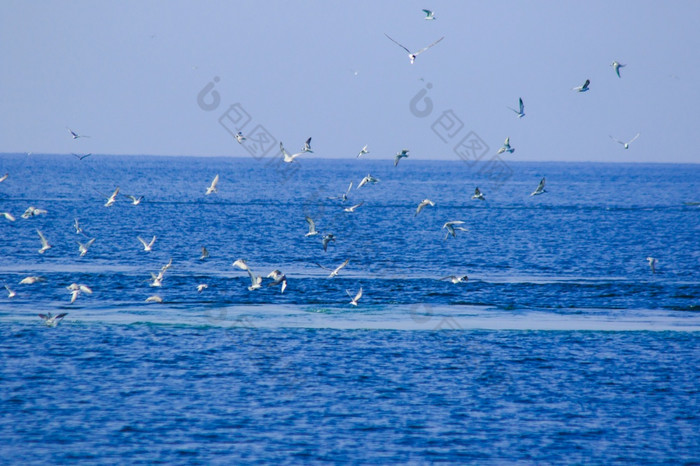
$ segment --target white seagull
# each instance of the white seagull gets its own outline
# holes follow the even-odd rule
[[[280,149],[283,156],[283,162],[288,163],[293,163],[297,157],[303,154],[305,152],[301,152],[290,155],[284,148],[282,142],[280,142]]]
[[[345,193],[344,193],[340,196],[330,197],[327,199],[340,199],[342,203],[348,200],[348,196],[350,192],[353,185],[353,182],[350,182],[350,183]]]
[[[515,112],[517,114],[518,118],[521,118],[525,116],[524,110],[524,106],[522,98],[519,98],[519,110],[509,107],[508,108]]]
[[[148,243],[143,239],[139,236],[137,236],[137,238],[141,243],[143,245],[144,251],[148,252],[152,251],[152,248],[156,240],[156,236],[154,235],[149,243]]]
[[[469,231],[468,229],[460,226],[466,222],[460,221],[449,221],[444,224],[442,228],[447,230],[445,238],[446,240],[450,235],[456,238],[456,230],[465,231]]]
[[[0,216],[2,216],[9,221],[13,222],[16,220],[14,216],[11,213],[7,212],[0,212]]]
[[[9,176],[9,173],[6,173],[0,177],[0,182],[4,182]],[[366,146],[365,147],[366,149]]]
[[[200,284],[198,285],[197,286],[197,291],[200,293],[205,289],[209,288],[207,284]]]
[[[632,139],[627,142],[621,141],[615,138],[611,135],[610,136],[611,139],[616,142],[622,145],[623,145],[624,149],[629,149],[629,145],[637,139],[640,135],[640,133],[637,133]]]
[[[543,177],[537,187],[535,191],[534,191],[529,195],[532,196],[539,195],[547,192],[545,189],[545,177]]]
[[[237,267],[242,270],[249,270],[249,266],[247,264],[246,260],[242,259],[238,259],[234,262],[233,262],[232,266]]]
[[[96,238],[92,238],[86,243],[85,244],[78,242],[79,247],[80,257],[82,257],[86,255],[90,246],[94,243],[95,239]]]
[[[43,277],[35,276],[27,276],[20,281],[19,284],[34,284],[45,280]]]
[[[365,145],[358,154],[357,157],[358,158],[362,157],[361,156],[369,153],[368,146],[369,145]]]
[[[267,275],[267,278],[271,278],[274,280],[268,286],[272,286],[281,285],[281,293],[285,293],[284,292],[287,286],[287,280],[285,275],[281,271],[277,270],[273,270],[270,274]]]
[[[132,205],[139,205],[143,199],[143,196],[135,197],[137,196],[130,195],[126,195],[124,196],[132,200],[131,201]]]
[[[16,296],[16,292],[9,288],[10,287],[6,284],[4,284],[4,286],[8,293],[8,298],[10,298],[10,299]]]
[[[455,284],[462,283],[468,281],[468,275],[460,276],[451,275],[451,276],[444,277],[439,280],[447,280],[451,281],[451,283]]]
[[[385,32],[385,36],[393,42],[405,50],[408,54],[411,64],[413,64],[417,56],[422,53],[426,51],[444,39],[444,36],[437,40],[431,44],[416,52],[412,52],[407,48],[389,36]]]
[[[313,153],[313,152],[310,145],[311,141],[312,138],[310,136],[305,142],[303,147],[301,151],[303,153],[310,152],[308,153]]]
[[[262,277],[260,276],[255,276],[252,271],[252,270],[248,268],[247,271],[249,276],[251,280],[251,286],[247,287],[249,291],[253,291],[261,288],[262,284]]]
[[[361,202],[357,204],[350,207],[344,208],[344,212],[348,212],[350,213],[355,212],[355,210],[364,204],[364,201],[361,201]]]
[[[88,138],[90,137],[86,135],[82,135],[78,134],[70,129],[71,128],[67,128],[73,139],[84,138]]]
[[[590,81],[588,78],[583,85],[572,88],[572,90],[579,92],[585,92],[589,90]]]
[[[243,136],[242,132],[239,131],[235,136],[235,138],[239,144],[243,144],[241,143],[247,139]]]
[[[395,168],[398,164],[401,158],[407,158],[409,150],[408,149],[404,149],[400,152],[396,153],[394,163]]]
[[[426,15],[424,19],[427,20],[435,20],[436,18],[433,11],[425,9],[422,10]]]
[[[309,226],[309,231],[305,235],[305,237],[317,235],[318,233],[315,226],[315,222],[308,216],[306,216],[305,219]]]
[[[217,186],[219,179],[219,174],[217,174],[212,181],[210,185],[206,190],[205,195],[209,195],[213,193],[217,193]]]
[[[613,61],[610,66],[612,66],[614,70],[618,77],[619,78],[621,78],[620,73],[620,68],[627,66],[616,61]]]
[[[336,240],[333,234],[331,233],[329,233],[324,236],[322,240],[322,244],[324,251],[327,251],[327,247],[329,242],[331,241],[335,242]]]
[[[79,223],[79,221],[76,217],[74,220],[74,227],[76,231],[76,234],[80,234],[83,233],[83,230]]]
[[[38,251],[41,254],[45,253],[46,251],[52,247],[48,242],[47,240],[40,230],[36,229],[38,230],[36,230],[40,238],[40,239],[42,246]]]
[[[365,185],[365,184],[370,183],[374,184],[380,181],[380,180],[374,177],[370,174],[369,174],[363,178],[357,187],[357,189],[358,189]]]
[[[202,247],[200,258],[198,259],[203,260],[204,260],[208,258],[209,257],[209,253],[206,247]]]
[[[151,295],[153,296],[149,296],[145,301],[145,302],[149,302],[162,303],[163,301],[161,297],[157,295]]]
[[[329,274],[328,278],[332,278],[336,276],[337,276],[341,269],[348,265],[350,259],[346,259],[343,263],[336,268]],[[322,267],[327,269],[326,267],[320,266]],[[319,265],[321,264],[316,264]]]
[[[435,203],[429,199],[426,198],[418,204],[417,208],[415,212],[414,217],[418,215],[426,206],[435,206]]]
[[[485,197],[478,187],[476,187],[473,196],[470,198],[473,200],[477,199],[482,201],[485,200]]]
[[[73,283],[66,288],[71,292],[71,298],[70,303],[73,304],[79,295],[79,294],[83,293],[92,294],[92,290],[88,286],[81,284]]]
[[[649,256],[651,257],[647,257],[646,259],[648,262],[652,272],[653,273],[655,274],[656,272],[655,273],[656,266],[658,262],[656,258]]]
[[[33,206],[29,206],[26,210],[21,216],[21,217],[26,219],[35,216],[45,214],[48,212],[46,210],[37,208]]]
[[[42,319],[44,324],[48,327],[56,327],[59,323],[68,313],[62,313],[54,316],[49,312],[46,314],[37,314]]]
[[[358,304],[358,300],[362,297],[363,293],[363,291],[362,286],[354,297],[353,297],[349,290],[346,290],[346,292],[351,299],[350,305],[357,306]]]
[[[107,202],[103,205],[106,207],[111,207],[116,201],[116,197],[118,194],[120,189],[118,186],[113,193],[112,195],[107,198]]]
[[[498,150],[497,154],[502,154],[500,153],[506,152],[513,153],[515,149],[511,147],[509,140],[509,137],[507,137],[502,147]]]

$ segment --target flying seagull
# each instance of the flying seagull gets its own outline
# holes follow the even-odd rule
[[[477,186],[475,189],[475,191],[471,199],[485,200],[485,198],[483,194]]]
[[[329,242],[331,241],[335,242],[336,240],[333,234],[331,233],[329,233],[324,236],[322,240],[322,244],[324,251],[327,251],[327,247]]]
[[[212,181],[210,186],[206,189],[205,195],[209,195],[213,193],[217,193],[217,186],[219,179],[219,174],[217,174]]]
[[[444,277],[439,280],[447,280],[451,281],[451,283],[455,284],[462,283],[468,281],[468,277],[467,275],[461,276],[456,276],[452,275],[450,276]]]
[[[343,212],[347,212],[351,213],[356,211],[355,210],[364,204],[364,201],[361,201],[361,202],[357,204],[350,207],[345,208]]]
[[[502,147],[498,150],[497,154],[502,154],[500,153],[506,152],[513,153],[515,149],[511,147],[509,141],[509,137],[507,137]]]
[[[435,206],[435,203],[429,199],[426,198],[419,203],[415,212],[414,217],[418,215],[426,206]]]
[[[332,278],[336,276],[337,276],[341,269],[343,269],[349,263],[349,259],[346,259],[343,263],[336,268],[329,274],[328,278]],[[322,266],[320,264],[316,264],[323,268],[329,270],[331,270],[326,267]]]
[[[572,88],[572,90],[579,92],[585,92],[589,90],[590,81],[588,78],[583,85]]]
[[[309,226],[309,231],[305,235],[305,237],[317,235],[318,231],[316,230],[314,221],[308,216],[306,216],[305,219]]]
[[[2,216],[9,221],[14,222],[16,219],[11,213],[7,212],[0,212],[0,216]]]
[[[246,260],[242,259],[237,259],[232,265],[232,266],[237,267],[242,270],[249,270],[249,266],[247,264]]]
[[[288,163],[293,163],[297,157],[305,153],[304,151],[290,155],[284,148],[282,142],[280,142],[280,148],[281,152],[283,155],[283,162]]]
[[[4,286],[8,293],[8,298],[10,298],[10,299],[16,296],[16,292],[9,288],[10,287],[6,284],[4,284]]]
[[[42,246],[38,251],[41,254],[45,253],[46,251],[52,247],[48,242],[45,237],[39,229],[36,230],[40,238],[40,239]]]
[[[251,280],[251,286],[247,287],[249,291],[253,291],[261,288],[262,284],[262,278],[263,277],[254,275],[253,271],[249,268],[248,267],[247,272]]]
[[[132,205],[139,205],[143,199],[143,196],[135,197],[137,196],[130,195],[126,195],[124,196],[132,200],[131,201]]]
[[[468,229],[460,226],[459,225],[466,223],[462,221],[449,221],[444,224],[442,228],[447,230],[445,238],[446,240],[450,235],[456,238],[456,230],[465,231],[469,231]]]
[[[145,301],[145,302],[149,302],[162,303],[163,301],[163,300],[160,296],[156,295],[151,295],[153,296],[149,296]]]
[[[29,206],[21,216],[21,217],[26,219],[35,216],[45,214],[48,212],[46,210],[37,208],[33,206]]]
[[[197,290],[200,294],[204,289],[208,288],[208,286],[207,284],[201,284],[197,285]]]
[[[425,9],[422,10],[426,15],[424,19],[427,20],[435,20],[436,18],[433,11]]]
[[[199,259],[202,260],[204,260],[208,258],[209,257],[209,253],[206,247],[202,247],[202,249],[201,254]]]
[[[363,178],[357,187],[357,189],[361,188],[363,186],[368,183],[376,184],[380,180],[374,177],[370,174],[369,174]]]
[[[444,36],[437,40],[431,44],[416,52],[412,52],[407,48],[389,36],[385,32],[385,36],[393,42],[405,50],[408,54],[411,64],[413,64],[417,56],[435,45],[445,38]]]
[[[116,201],[116,197],[118,194],[120,189],[118,186],[113,193],[112,195],[107,198],[107,202],[103,205],[106,207],[111,207]]]
[[[73,139],[81,138],[88,138],[90,137],[86,135],[82,135],[78,134],[70,129],[71,128],[67,128],[71,135]]]
[[[614,70],[618,77],[619,78],[621,78],[620,73],[620,68],[627,66],[616,61],[613,61],[610,66],[612,66]]]
[[[394,163],[395,168],[398,164],[401,158],[407,158],[409,150],[408,149],[404,149],[400,152],[396,153]]]
[[[348,200],[348,196],[353,185],[353,182],[350,182],[350,183],[345,193],[344,193],[340,196],[330,197],[327,199],[340,199],[342,203]]]
[[[0,177],[0,182],[4,182],[9,176],[9,173],[6,173]],[[366,149],[366,146],[365,147]]]
[[[241,144],[243,144],[241,143],[247,139],[243,136],[243,135],[240,131],[234,136],[238,143]]]
[[[539,195],[544,193],[548,191],[545,190],[545,177],[543,177],[539,183],[535,191],[534,191],[529,195],[532,196]]]
[[[611,139],[616,142],[622,145],[623,145],[624,149],[628,149],[630,144],[636,140],[640,135],[640,133],[637,133],[631,140],[627,142],[621,141],[615,138],[611,135],[610,136]]]
[[[361,156],[369,153],[368,146],[369,145],[364,145],[364,146],[359,153],[358,152],[357,158],[360,158]]]
[[[268,274],[267,278],[272,278],[274,281],[267,286],[272,286],[281,285],[281,293],[285,293],[284,292],[287,286],[287,280],[285,275],[281,271],[277,270],[273,270],[270,274]]]
[[[80,234],[83,233],[83,228],[80,226],[79,221],[76,217],[74,220],[74,227],[76,231],[76,234]]]
[[[96,238],[92,238],[86,243],[85,244],[78,242],[79,247],[80,257],[82,257],[86,255],[90,246],[94,243],[95,239]]]
[[[656,265],[658,262],[656,258],[652,257],[647,257],[646,259],[648,262],[651,269],[652,273],[656,273],[655,271]]]
[[[71,292],[71,298],[70,303],[73,304],[79,295],[82,293],[92,294],[92,290],[88,286],[81,284],[73,283],[66,288]]]
[[[45,280],[43,277],[35,276],[27,276],[20,281],[19,284],[34,284]]]
[[[349,290],[346,290],[346,292],[351,299],[351,301],[352,302],[348,303],[354,306],[357,306],[358,302],[358,300],[362,297],[363,293],[363,291],[362,286],[354,297],[353,297]]]
[[[310,152],[308,153],[313,153],[313,152],[310,145],[311,141],[312,138],[310,136],[305,142],[303,147],[301,151],[303,153]]]
[[[92,153],[84,154],[86,155],[81,155],[73,153],[71,154],[73,155],[80,160],[82,160],[92,155]]]
[[[46,314],[37,314],[43,321],[44,325],[51,327],[56,327],[59,323],[68,313],[62,313],[54,316],[49,312]]]
[[[524,106],[522,98],[519,98],[519,110],[509,107],[508,108],[515,112],[517,114],[518,118],[521,118],[525,116],[524,110]]]
[[[149,243],[148,243],[143,239],[139,236],[137,236],[137,238],[141,243],[143,245],[144,251],[149,252],[151,251],[156,239],[156,238],[155,234]]]

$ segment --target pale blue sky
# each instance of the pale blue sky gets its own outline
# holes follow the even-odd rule
[[[505,160],[698,162],[695,136],[700,118],[700,32],[697,27],[700,1],[546,1],[447,2],[429,1],[310,2],[138,1],[4,1],[0,21],[0,81],[2,88],[0,152],[250,156],[217,121],[231,104],[240,103],[253,118],[244,133],[259,123],[294,152],[312,135],[315,157],[354,157],[364,144],[369,144],[372,158],[388,158],[405,147],[415,159],[457,159],[450,144],[443,143],[430,127],[443,111],[450,110],[465,123],[461,135],[474,130],[496,152],[507,135],[516,151]],[[429,82],[434,111],[421,119],[409,112],[409,101]],[[197,93],[216,76],[221,105],[210,113],[197,106]],[[416,50],[445,35],[445,39],[410,65],[406,53],[386,38],[383,33]],[[527,115],[521,121],[506,106],[516,107],[518,97],[524,98]],[[629,139],[639,132],[641,136],[627,151],[609,138]],[[614,59],[626,64],[620,80],[609,65]],[[579,94],[570,89],[591,78],[591,91]],[[421,8],[435,9],[436,21],[424,21]],[[92,137],[73,141],[65,127]]]

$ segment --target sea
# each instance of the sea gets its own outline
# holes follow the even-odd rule
[[[505,158],[496,166],[473,161],[377,160],[370,155],[333,160],[306,153],[290,165],[275,157],[227,157],[0,154],[0,212],[8,212],[17,220],[0,219],[0,464],[239,464],[397,463],[508,464],[700,464],[700,164],[658,164],[512,162]],[[39,314],[67,314],[55,327],[46,326]],[[267,274],[280,270],[288,282],[284,292]],[[70,284],[85,285],[71,304]],[[530,195],[544,177],[546,193]],[[52,247],[43,254],[38,229]],[[380,181],[357,187],[368,173]],[[435,202],[416,214],[418,204],[425,198]],[[459,227],[453,237],[444,226],[448,221]],[[19,284],[28,275],[41,278],[34,284]],[[148,243],[155,236],[152,251],[145,251],[139,237]],[[217,174],[216,193],[204,194]],[[95,238],[83,257],[78,246]],[[478,186],[486,200],[471,199]],[[308,216],[319,234],[309,236]],[[22,219],[29,206],[40,212]],[[232,265],[243,258],[249,271]],[[104,206],[118,187],[113,206]],[[144,198],[135,206],[127,195]],[[332,233],[325,251],[321,239]],[[160,273],[163,286],[152,286]],[[454,284],[450,277],[469,277]],[[362,290],[356,306],[349,303]]]

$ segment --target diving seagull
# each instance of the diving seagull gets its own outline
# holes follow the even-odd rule
[[[327,250],[328,243],[332,241],[335,242],[336,240],[333,234],[331,233],[329,233],[324,236],[322,240],[322,244],[324,251],[328,251]]]
[[[73,139],[84,138],[88,138],[90,137],[86,135],[82,135],[78,134],[69,128],[67,128]]]
[[[112,194],[112,195],[107,198],[107,202],[103,205],[106,207],[111,207],[116,201],[116,197],[118,194],[120,189],[118,186],[113,193]]]
[[[96,238],[92,238],[86,243],[85,244],[78,242],[79,247],[80,257],[82,257],[86,255],[90,246],[94,243],[95,239]]]
[[[519,98],[519,110],[509,107],[508,108],[515,112],[517,114],[518,118],[521,118],[525,116],[524,110],[524,106],[522,98]]]
[[[241,144],[243,144],[241,143],[247,139],[243,136],[243,135],[240,131],[234,136],[238,143]]]
[[[572,88],[572,90],[579,92],[585,92],[589,90],[590,81],[588,78],[583,85]]]
[[[394,161],[394,166],[396,167],[398,164],[401,158],[407,158],[409,150],[408,149],[404,149],[400,152],[396,153]]]
[[[343,212],[347,212],[351,213],[356,211],[355,210],[364,204],[364,201],[361,201],[361,202],[357,204],[350,207],[345,208]]]
[[[16,220],[14,216],[11,213],[7,212],[0,212],[0,216],[2,216],[9,221],[13,222]]]
[[[476,187],[473,196],[470,198],[473,200],[477,199],[482,201],[485,200],[485,197],[478,187]]]
[[[40,230],[36,229],[38,230],[36,230],[40,238],[40,239],[42,246],[38,251],[41,254],[45,253],[46,251],[52,247],[48,242],[47,240]]]
[[[217,193],[217,186],[219,179],[219,174],[217,174],[212,181],[210,185],[206,190],[205,195],[209,195],[213,193]]]
[[[509,137],[507,137],[502,147],[498,150],[497,154],[502,154],[500,153],[506,152],[513,153],[515,149],[511,147],[509,140]]]
[[[426,51],[444,39],[444,36],[437,40],[431,44],[416,52],[412,52],[407,48],[389,36],[385,32],[385,36],[393,42],[405,50],[408,54],[411,64],[413,64],[417,56],[422,53]]]
[[[359,153],[358,152],[357,158],[360,158],[361,156],[369,153],[368,146],[369,145],[364,145],[364,146]]]
[[[619,78],[621,78],[620,73],[620,68],[627,66],[616,61],[613,61],[610,66],[612,66],[614,70],[618,77]]]
[[[468,281],[468,275],[460,276],[451,275],[451,276],[444,277],[439,280],[448,280],[452,282],[450,283],[456,284],[466,282]]]
[[[305,235],[305,237],[317,235],[319,233],[318,232],[315,227],[315,222],[308,216],[306,216],[305,219],[309,226],[309,231]]]
[[[448,230],[444,239],[448,239],[449,235],[456,238],[456,230],[465,231],[469,231],[467,228],[459,226],[466,222],[460,221],[449,221],[444,224],[442,228]]]
[[[310,152],[308,153],[313,153],[310,146],[312,137],[309,137],[305,142],[303,147],[301,151],[303,153]]]
[[[151,241],[147,243],[146,241],[139,236],[137,236],[137,238],[141,243],[143,245],[144,251],[148,252],[152,251],[152,248],[156,240],[156,236],[154,235],[151,240]]]
[[[9,288],[10,287],[6,284],[4,284],[4,286],[8,293],[8,298],[13,298],[16,296],[16,292]]]
[[[59,323],[68,313],[61,313],[57,315],[53,315],[49,312],[46,314],[37,314],[42,320],[44,324],[48,327],[56,327]]]
[[[422,10],[426,15],[424,19],[427,20],[436,20],[436,18],[433,11],[425,9]]]
[[[539,195],[547,192],[545,189],[545,177],[543,177],[539,183],[535,191],[534,191],[529,195],[532,196]]]
[[[615,138],[611,135],[610,136],[611,139],[616,142],[622,145],[623,145],[624,149],[628,149],[630,144],[636,140],[640,135],[640,133],[637,133],[631,140],[627,142],[621,141]]]
[[[287,280],[285,275],[281,271],[277,270],[273,270],[270,274],[267,275],[267,278],[271,278],[274,280],[268,286],[272,286],[281,285],[281,293],[285,293],[284,292],[287,286]]]
[[[651,257],[647,257],[646,259],[648,262],[652,272],[653,273],[655,274],[656,272],[655,273],[656,266],[658,262],[656,258],[649,256]]]
[[[138,197],[131,195],[126,195],[124,196],[132,200],[131,201],[132,205],[139,205],[143,199],[143,196],[138,196]]]
[[[369,174],[363,178],[357,187],[357,189],[358,189],[365,185],[365,184],[370,183],[374,184],[380,181],[380,180],[374,177],[370,174]]]
[[[304,154],[306,152],[301,152],[290,155],[284,148],[282,142],[280,142],[280,150],[283,156],[283,162],[288,163],[293,163],[297,157]]]
[[[346,290],[346,292],[351,299],[351,301],[352,302],[348,303],[352,305],[357,307],[359,299],[363,296],[363,290],[361,286],[360,288],[356,295],[353,297],[349,290]]]
[[[435,203],[429,199],[426,198],[418,204],[417,208],[415,212],[414,217],[418,215],[426,206],[435,206]]]

